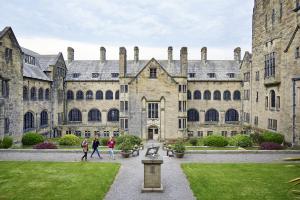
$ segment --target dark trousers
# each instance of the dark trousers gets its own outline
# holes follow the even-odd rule
[[[93,151],[91,155],[91,158],[96,151],[99,157],[100,158],[101,158],[100,154],[97,148],[95,149],[93,149]]]
[[[87,152],[84,152],[84,154],[81,159],[82,161],[85,157],[85,160],[87,160]]]

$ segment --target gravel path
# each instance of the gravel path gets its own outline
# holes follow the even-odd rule
[[[96,155],[93,159],[89,158],[89,162],[116,162],[121,163],[121,168],[114,182],[106,196],[105,200],[127,200],[125,199],[136,200],[160,199],[167,200],[191,200],[195,199],[189,187],[189,184],[180,167],[181,163],[191,162],[204,163],[268,163],[275,162],[273,163],[283,162],[282,159],[289,157],[299,157],[299,154],[288,154],[284,153],[272,154],[229,154],[231,153],[223,154],[188,154],[182,159],[171,158],[165,156],[166,153],[160,149],[160,155],[163,155],[164,162],[162,166],[162,183],[164,187],[164,193],[141,193],[141,189],[143,181],[143,165],[141,164],[141,160],[145,154],[145,150],[140,152],[140,157],[131,157],[128,159],[122,159],[120,155],[116,155],[116,160],[109,159],[108,154],[101,155],[104,157],[101,161]],[[54,152],[50,153],[44,152],[13,152],[0,152],[0,160],[8,160],[53,161],[59,161],[76,162],[80,161],[82,153],[70,152]],[[147,143],[145,149],[149,146],[153,145],[153,143]]]

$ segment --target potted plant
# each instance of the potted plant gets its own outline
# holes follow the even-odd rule
[[[133,146],[130,141],[130,140],[126,138],[121,145],[121,155],[125,158],[129,158],[130,155],[133,148]]]
[[[174,151],[175,156],[178,158],[183,158],[185,151],[185,147],[183,141],[180,140],[176,142],[173,149]]]

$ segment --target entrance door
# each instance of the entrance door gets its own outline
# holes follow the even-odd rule
[[[151,140],[155,139],[156,141],[158,138],[158,128],[149,128],[148,131],[148,139]]]

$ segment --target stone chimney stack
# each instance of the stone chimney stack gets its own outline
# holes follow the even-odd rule
[[[202,62],[206,63],[207,61],[207,47],[203,47],[201,50],[201,58]]]
[[[119,73],[120,77],[125,77],[127,69],[127,56],[125,47],[120,47],[119,52]]]
[[[234,49],[234,60],[238,62],[242,61],[241,60],[241,49],[242,48],[238,47]]]
[[[106,60],[106,49],[104,47],[100,47],[100,59],[101,63],[105,62]]]
[[[68,64],[74,61],[74,49],[72,47],[68,47],[67,49],[68,55]]]
[[[180,55],[181,71],[181,75],[183,76],[187,76],[188,60],[188,56],[187,47],[182,47],[180,51]]]
[[[168,48],[168,62],[170,65],[173,60],[173,48],[174,47],[170,46]]]
[[[134,48],[134,61],[137,62],[139,61],[139,49],[136,45]]]

